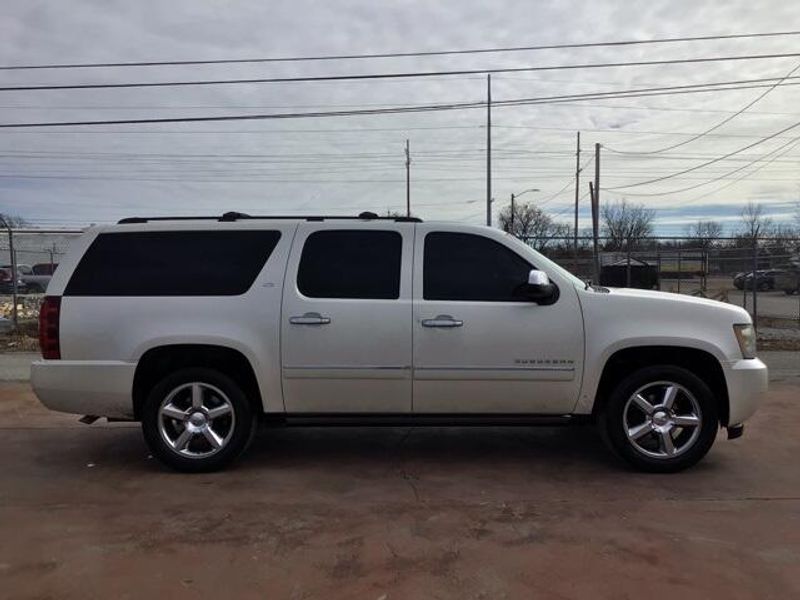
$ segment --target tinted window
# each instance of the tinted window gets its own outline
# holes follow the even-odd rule
[[[78,296],[193,296],[238,295],[247,291],[273,251],[280,237],[279,231],[174,231],[170,232],[126,232],[99,234],[81,260],[66,288],[65,295]]]
[[[428,234],[425,240],[424,254],[423,297],[427,300],[482,301],[524,301],[518,294],[521,285],[527,282],[529,271],[534,267],[510,249],[495,241],[478,235],[469,234],[437,232]]]
[[[312,233],[306,240],[302,253],[297,278],[298,289],[304,296],[317,298],[399,299],[402,240],[401,234],[394,231],[347,230],[330,230]]]

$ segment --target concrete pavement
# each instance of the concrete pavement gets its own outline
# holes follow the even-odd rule
[[[254,598],[324,599],[485,598],[605,598],[759,599],[800,597],[800,444],[800,377],[796,353],[778,353],[771,362],[776,383],[739,441],[720,439],[702,464],[682,474],[656,476],[632,472],[610,455],[590,428],[274,429],[261,431],[245,460],[225,473],[189,476],[166,471],[149,457],[136,424],[80,426],[74,417],[47,412],[35,401],[26,382],[0,383],[0,598]]]

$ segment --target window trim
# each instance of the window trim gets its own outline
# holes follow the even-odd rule
[[[470,236],[485,240],[503,248],[527,264],[530,270],[537,270],[536,266],[509,246],[492,237],[471,231],[456,231],[443,229],[441,230],[426,231],[421,242],[422,249],[421,272],[421,300],[424,302],[445,302],[499,304],[536,304],[527,298],[494,300],[492,299],[459,299],[455,298],[441,299],[434,299],[426,297],[425,282],[425,272],[427,252],[427,243],[429,235],[442,234],[451,235]],[[551,279],[551,283],[555,284]]]
[[[99,232],[88,245],[70,274],[62,295],[66,297],[103,298],[224,298],[240,297],[249,293],[275,253],[283,237],[283,231],[279,229],[233,229],[229,230],[207,229],[148,229],[136,231],[121,231],[115,230]],[[205,291],[182,291],[176,294],[172,287],[163,290],[145,289],[146,293],[133,290],[114,290],[109,288],[97,290],[80,288],[86,283],[77,278],[82,268],[90,268],[83,263],[88,262],[91,253],[97,249],[103,239],[120,238],[148,235],[160,235],[167,236],[175,234],[210,234],[254,234],[269,235],[274,239],[270,240],[271,246],[265,254],[263,262],[255,269],[252,277],[244,288],[237,287],[231,291],[212,293]]]
[[[305,300],[313,301],[397,302],[402,299],[404,255],[405,238],[402,232],[396,229],[340,227],[324,228],[315,229],[307,233],[299,250],[294,277],[294,285],[296,293]],[[376,233],[389,235],[396,238],[398,245],[399,260],[397,268],[396,295],[392,297],[340,296],[323,296],[309,295],[302,289],[300,278],[303,262],[303,257],[309,240],[317,235],[328,233],[341,233],[364,234],[368,235]]]

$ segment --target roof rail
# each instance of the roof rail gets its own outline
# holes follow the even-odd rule
[[[162,216],[154,217],[131,217],[120,219],[117,224],[140,224],[150,222],[177,221],[202,220],[215,220],[221,222],[234,222],[242,220],[300,220],[313,221],[336,220],[381,220],[399,222],[422,222],[421,218],[401,216],[388,216],[382,217],[373,212],[365,211],[356,216],[320,215],[251,215],[233,211],[229,211],[220,216],[176,216],[166,217]]]

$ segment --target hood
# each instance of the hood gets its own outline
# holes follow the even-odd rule
[[[734,323],[750,323],[752,319],[747,311],[740,307],[732,304],[710,299],[669,292],[643,290],[632,288],[609,288],[607,296],[610,300],[614,299],[641,302],[643,306],[653,309],[678,309],[682,311],[699,311],[720,318],[725,315]]]

